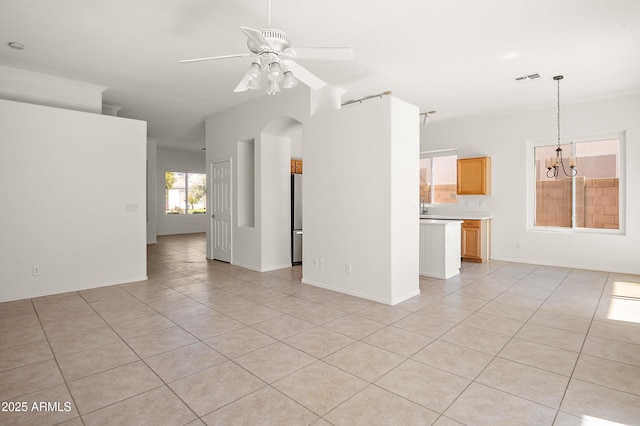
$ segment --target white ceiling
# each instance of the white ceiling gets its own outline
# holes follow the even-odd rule
[[[555,74],[564,74],[560,95],[563,103],[640,90],[640,1],[636,0],[325,0],[321,1],[271,0],[271,26],[287,32],[294,46],[351,46],[355,61],[298,61],[330,84],[345,88],[344,102],[389,90],[402,99],[419,106],[421,112],[436,110],[433,121],[462,116],[556,105]],[[248,57],[179,65],[180,59],[247,52],[245,37],[236,25],[263,29],[267,24],[267,0],[0,0],[0,65],[107,86],[103,103],[121,106],[120,115],[148,121],[148,136],[195,147],[205,144],[202,117],[266,94],[264,90],[234,94],[233,90],[252,62]],[[522,84],[513,78],[538,72],[543,78]],[[11,41],[21,42],[26,48],[21,52],[6,46]]]

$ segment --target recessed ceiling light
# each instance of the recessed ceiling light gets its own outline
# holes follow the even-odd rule
[[[13,49],[18,50],[22,50],[24,49],[24,45],[18,42],[9,42],[8,45],[10,47]]]

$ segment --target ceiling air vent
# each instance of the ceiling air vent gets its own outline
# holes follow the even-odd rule
[[[521,82],[519,83],[531,81],[536,79],[540,78],[540,75],[537,73],[533,73],[535,74],[531,74],[517,77],[515,79],[516,82]]]

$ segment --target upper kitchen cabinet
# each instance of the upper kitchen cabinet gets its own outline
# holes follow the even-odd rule
[[[302,164],[302,160],[291,159],[290,164],[291,175],[292,174],[302,174],[302,168],[303,170]]]
[[[457,159],[457,195],[485,195],[491,193],[491,161],[490,157],[480,157],[476,158]]]

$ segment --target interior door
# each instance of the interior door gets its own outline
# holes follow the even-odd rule
[[[212,259],[231,262],[231,167],[230,160],[211,163],[212,190],[212,210],[210,223],[212,240]]]

